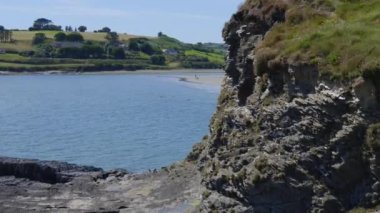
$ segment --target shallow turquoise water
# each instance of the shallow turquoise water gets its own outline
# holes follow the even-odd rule
[[[208,125],[210,117],[215,110],[219,88],[208,86],[203,86],[180,82],[172,75],[155,75],[134,74],[130,75],[93,75],[89,76],[77,75],[44,76],[40,75],[28,76],[0,76],[0,155],[11,157],[34,158],[46,160],[56,160],[85,165],[91,165],[108,169],[121,168],[136,172],[162,167],[184,158],[191,149],[192,145],[200,140],[208,131]]]

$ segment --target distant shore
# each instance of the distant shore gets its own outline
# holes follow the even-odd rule
[[[193,75],[195,76],[187,76],[179,77],[179,81],[182,81],[188,83],[200,84],[214,86],[220,86],[224,78],[224,75],[215,75],[199,76],[195,74]]]
[[[4,71],[0,71],[0,76],[3,75],[59,75],[64,74],[85,75],[114,75],[135,74],[161,74],[182,73],[221,73],[224,71],[220,69],[175,69],[171,70],[167,69],[163,69],[161,70],[141,70],[131,71],[127,70],[109,71],[87,71],[85,72],[71,71],[52,70],[48,71],[38,71],[30,72],[26,71],[24,72]]]
[[[127,71],[123,70],[119,71],[107,71],[85,72],[78,72],[56,71],[32,72],[16,72],[0,71],[0,76],[5,76],[28,75],[90,75],[88,76],[95,75],[137,75],[141,74],[146,75],[160,75],[178,79],[178,81],[188,83],[205,85],[214,86],[220,86],[223,80],[224,76],[223,70],[216,69],[181,69],[177,70],[149,70]]]

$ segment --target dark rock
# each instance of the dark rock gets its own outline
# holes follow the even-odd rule
[[[297,4],[293,1],[275,0],[271,1],[247,1],[225,26],[223,33],[226,43],[230,46],[227,58],[226,77],[218,103],[218,109],[211,120],[209,137],[200,144],[195,146],[191,161],[198,159],[198,166],[201,171],[203,183],[212,194],[202,200],[203,212],[323,212],[345,212],[356,207],[371,207],[380,203],[379,197],[380,157],[379,151],[380,143],[380,125],[372,125],[380,122],[380,115],[378,93],[379,78],[361,78],[356,83],[348,82],[335,82],[322,76],[317,67],[307,62],[284,62],[276,58],[276,52],[269,50],[265,53],[257,54],[256,49],[274,25],[285,20],[288,4]]]
[[[0,157],[0,176],[14,176],[18,178],[24,178],[41,182],[54,184],[57,183],[64,183],[68,182],[79,173],[86,172],[103,172],[102,169],[86,166],[82,166],[54,161],[46,161],[32,160],[13,158],[4,157]]]

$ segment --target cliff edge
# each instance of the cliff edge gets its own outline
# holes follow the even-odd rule
[[[202,175],[202,183],[208,188],[203,193],[202,212],[344,212],[357,208],[375,208],[380,202],[380,113],[379,109],[380,93],[380,66],[377,61],[380,54],[378,31],[380,20],[380,2],[376,0],[363,1],[319,0],[247,0],[226,25],[223,31],[224,38],[229,47],[227,59],[226,74],[216,112],[210,124],[210,135],[201,143],[196,145],[187,159],[197,162]]]

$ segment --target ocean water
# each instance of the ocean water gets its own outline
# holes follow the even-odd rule
[[[209,120],[215,110],[219,87],[192,84],[178,81],[177,77],[182,74],[129,74],[125,75],[43,75],[21,76],[0,76],[0,155],[2,156],[64,161],[84,165],[90,165],[103,168],[107,170],[120,168],[135,172],[140,172],[168,165],[184,158],[189,152],[193,144],[199,142],[203,136],[207,134]]]

